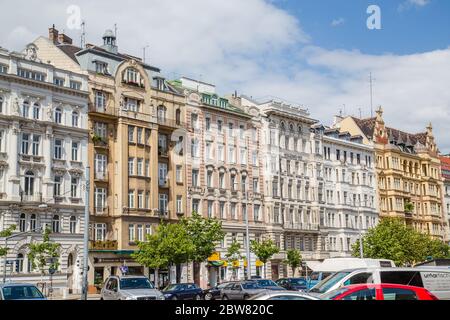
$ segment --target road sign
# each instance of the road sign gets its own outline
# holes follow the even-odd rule
[[[120,270],[122,273],[123,274],[127,274],[128,272],[128,266],[120,266]]]
[[[54,268],[49,268],[49,272],[52,276],[56,271],[56,269]]]

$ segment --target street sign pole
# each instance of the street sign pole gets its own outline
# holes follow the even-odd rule
[[[91,167],[87,166],[85,176],[86,174],[85,198],[85,208],[84,231],[84,242],[83,255],[84,253],[83,260],[83,272],[82,293],[81,300],[87,300],[88,282],[88,270],[89,238],[89,209],[90,203],[89,205],[90,187],[90,168]]]

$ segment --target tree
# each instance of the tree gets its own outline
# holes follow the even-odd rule
[[[255,253],[255,254],[258,258],[264,265],[264,276],[266,279],[266,264],[269,259],[275,254],[279,253],[279,249],[270,238],[261,242],[254,241],[256,240],[251,241],[251,251]]]
[[[243,257],[240,253],[241,246],[240,243],[235,240],[233,240],[232,244],[228,247],[226,255],[227,262],[231,264],[232,265],[233,275],[233,279],[236,280],[237,276],[236,271],[238,270],[233,265],[234,260],[235,261],[239,261]]]
[[[158,269],[164,267],[177,266],[177,282],[180,282],[181,274],[179,271],[180,265],[189,261],[193,254],[195,248],[192,240],[188,234],[186,228],[181,224],[166,224],[161,222],[155,234],[147,236],[147,242],[138,242],[139,251],[131,255],[138,262],[147,267]]]
[[[43,241],[40,243],[29,243],[29,249],[28,258],[31,262],[33,269],[39,269],[42,276],[45,275],[46,270],[52,269],[57,270],[59,266],[59,250],[61,246],[59,243],[55,243],[50,241],[50,229],[46,228],[43,235]]]
[[[302,257],[300,251],[299,251],[295,249],[291,249],[287,251],[287,258],[284,262],[292,268],[293,276],[295,276],[295,270],[300,266],[302,261]]]
[[[183,219],[181,223],[186,230],[188,235],[193,243],[194,248],[191,259],[194,263],[194,280],[198,285],[200,281],[200,275],[199,264],[207,260],[216,250],[217,243],[224,238],[225,234],[222,230],[222,224],[218,219],[212,218],[205,218],[195,212],[193,212],[192,216],[187,219]]]
[[[426,260],[427,257],[431,256],[434,258],[443,258],[448,256],[449,252],[449,246],[438,240],[433,239],[428,235],[416,231],[410,227],[406,226],[403,221],[397,218],[383,218],[375,228],[369,230],[367,234],[363,237],[363,248],[364,256],[368,258],[381,259],[389,259],[394,261],[397,266],[408,266]],[[353,250],[352,255],[359,258],[359,242],[356,242],[352,248]]]
[[[407,213],[412,213],[414,209],[414,204],[408,201],[406,201],[404,207],[404,211]]]
[[[11,225],[10,227],[2,231],[0,231],[0,238],[3,238],[10,237],[15,229],[16,229],[16,225]],[[0,247],[0,257],[7,255],[8,249],[9,248]]]

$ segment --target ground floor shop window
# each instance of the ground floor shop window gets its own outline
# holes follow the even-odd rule
[[[101,287],[104,281],[104,267],[96,267],[94,270],[94,285],[98,287]]]

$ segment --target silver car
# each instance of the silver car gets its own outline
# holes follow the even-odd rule
[[[303,293],[296,291],[267,291],[252,297],[250,300],[320,300],[319,298]]]
[[[164,295],[160,291],[156,290],[147,277],[143,276],[111,276],[106,280],[101,292],[101,300],[165,300]]]
[[[7,283],[5,284],[0,284],[0,300],[46,300],[46,297],[42,293],[36,286],[32,284],[20,283]]]
[[[221,296],[222,300],[246,300],[250,298],[255,295],[259,294],[266,291],[266,288],[260,287],[256,281],[242,281],[240,282],[233,282],[225,286],[221,291]]]

